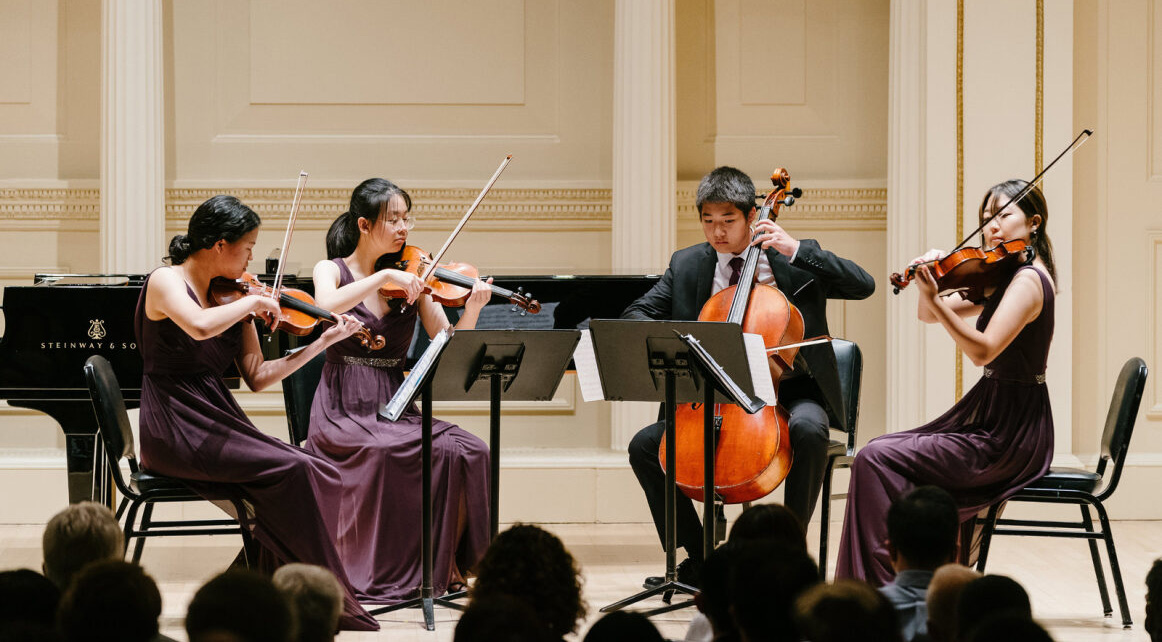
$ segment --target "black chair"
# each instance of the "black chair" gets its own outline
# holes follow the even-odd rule
[[[136,457],[130,422],[120,387],[107,359],[95,354],[86,361],[84,369],[97,422],[101,445],[105,453],[109,475],[122,497],[116,512],[118,521],[124,514],[124,544],[127,551],[131,540],[136,538],[132,561],[139,563],[145,542],[148,537],[238,534],[243,538],[243,555],[253,550],[249,531],[234,519],[192,520],[153,520],[153,506],[158,503],[197,502],[205,500],[180,480],[145,471],[140,467]],[[232,501],[242,521],[247,514],[240,501]],[[130,471],[129,480],[125,479],[121,466],[121,460],[126,460]],[[139,528],[136,524],[138,512],[143,506]]]
[[[325,360],[325,353],[321,353],[281,381],[282,385],[290,440],[295,446],[301,446],[308,436],[311,406],[320,380]]]
[[[1007,501],[1070,504],[1079,505],[1082,521],[1076,522],[1040,520],[998,519],[1000,504],[991,507],[985,520],[977,570],[984,573],[992,535],[1042,536],[1087,539],[1105,616],[1113,616],[1104,572],[1096,540],[1104,540],[1117,595],[1124,628],[1130,628],[1132,623],[1111,529],[1104,503],[1116,490],[1127,456],[1130,439],[1137,416],[1148,372],[1145,362],[1136,356],[1127,361],[1120,372],[1110,405],[1101,441],[1100,459],[1095,471],[1070,468],[1051,468],[1047,474],[1023,489]],[[1096,511],[1102,528],[1095,533],[1089,509],[1092,505]]]
[[[846,498],[847,492],[832,494],[832,478],[835,470],[850,467],[855,455],[861,384],[862,380],[862,354],[857,344],[848,340],[834,339],[831,344],[835,353],[846,415],[846,429],[832,429],[844,433],[844,441],[831,440],[828,452],[828,462],[825,472],[821,491],[820,522],[820,536],[818,562],[821,579],[826,581],[831,500]]]

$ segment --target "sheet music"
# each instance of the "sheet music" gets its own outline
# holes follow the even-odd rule
[[[584,402],[605,400],[605,398],[598,370],[591,332],[586,330],[581,332],[580,340],[575,349],[573,355],[574,363]]]
[[[380,408],[379,415],[391,421],[397,421],[410,404],[418,392],[419,385],[428,374],[450,338],[450,333],[448,329],[443,329],[435,336],[392,398]]]
[[[768,364],[768,357],[762,335],[751,333],[743,333],[744,346],[747,354],[750,373],[754,389],[754,395],[771,406],[778,405]]]

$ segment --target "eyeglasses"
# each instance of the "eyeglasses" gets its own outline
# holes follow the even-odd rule
[[[385,224],[393,228],[399,228],[401,227],[407,230],[412,230],[415,226],[417,220],[413,217],[409,217],[405,218],[389,218],[383,219]]]

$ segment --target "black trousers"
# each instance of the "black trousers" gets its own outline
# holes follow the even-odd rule
[[[785,506],[800,519],[805,528],[818,500],[826,467],[830,439],[827,412],[812,396],[789,400],[786,395],[780,394],[780,403],[790,414],[789,432],[793,453],[793,464],[784,482]],[[665,428],[664,420],[641,429],[631,441],[628,449],[630,464],[645,494],[660,539],[664,547],[665,519],[665,474],[660,464],[658,455]],[[702,524],[691,500],[678,490],[676,494],[676,533],[678,546],[685,548],[689,556],[700,559],[702,555]]]

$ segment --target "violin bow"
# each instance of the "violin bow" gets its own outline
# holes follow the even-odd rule
[[[1019,192],[1001,207],[995,210],[993,214],[980,224],[975,230],[971,232],[954,248],[947,253],[951,254],[963,248],[973,236],[979,232],[1011,205],[1019,201],[1029,194],[1042,180],[1049,170],[1064,157],[1087,141],[1092,134],[1092,130],[1084,129],[1051,163],[1044,168]]]
[[[424,269],[420,276],[421,281],[426,281],[465,224],[480,204],[511,160],[513,154],[507,154],[486,184],[452,231],[439,251]]]
[[[272,296],[277,300],[281,285],[293,231],[306,182],[309,174],[303,169],[299,174],[288,218],[288,223],[284,238],[273,285]]]

